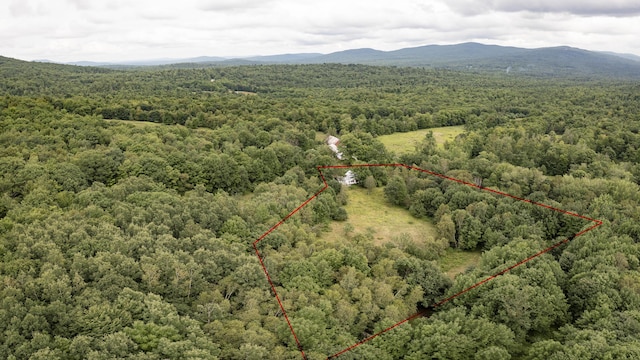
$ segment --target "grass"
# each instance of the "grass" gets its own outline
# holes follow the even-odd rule
[[[437,238],[437,230],[432,222],[428,220],[415,218],[407,210],[392,205],[386,202],[382,188],[376,188],[368,195],[367,190],[353,185],[347,191],[349,201],[345,208],[348,214],[348,220],[340,222],[335,221],[330,224],[330,231],[323,234],[322,238],[330,242],[336,242],[354,238],[358,234],[372,233],[373,237],[373,243],[379,246],[392,241],[401,234],[407,234],[416,245],[420,245]],[[481,255],[481,251],[465,251],[449,248],[437,261],[443,273],[453,280],[455,276],[464,272],[467,268],[478,265]],[[346,236],[345,232],[345,226],[349,227],[349,223],[353,230]]]
[[[358,234],[372,233],[373,237],[373,243],[379,245],[391,241],[402,233],[407,234],[416,244],[422,244],[436,237],[437,231],[432,222],[422,219],[416,219],[407,210],[392,205],[386,202],[382,188],[376,188],[368,195],[367,190],[353,185],[347,191],[349,200],[345,208],[348,214],[348,221],[331,223],[329,232],[322,235],[329,241],[343,241],[347,237],[352,237]],[[345,235],[345,227],[349,223],[353,228],[349,235]]]
[[[396,133],[388,135],[379,136],[377,139],[381,141],[388,150],[398,154],[410,153],[414,151],[416,146],[422,141],[429,131],[432,131],[435,139],[439,147],[443,147],[446,142],[454,140],[457,135],[461,134],[464,130],[464,126],[447,126],[449,127],[444,127],[425,129],[402,133]]]
[[[256,95],[258,94],[254,92],[244,91],[234,91],[235,94],[244,95],[249,95],[254,96],[252,95]]]
[[[317,141],[324,142],[328,135],[322,132],[317,131],[315,135],[315,140]]]
[[[481,252],[479,251],[461,251],[463,250],[448,248],[445,253],[438,261],[443,272],[446,275],[453,280],[455,276],[464,272],[468,267],[475,266],[480,262]]]

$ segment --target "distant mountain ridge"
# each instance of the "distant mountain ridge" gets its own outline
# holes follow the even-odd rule
[[[609,52],[603,51],[605,52],[601,52],[601,53],[609,55],[612,55],[640,62],[640,56],[633,54],[625,53],[621,53]]]
[[[196,63],[215,62],[224,61],[227,59],[222,57],[201,56],[199,57],[180,59],[164,59],[142,60],[133,61],[111,62],[103,62],[81,61],[63,63],[68,65],[87,66],[153,66],[168,65],[180,63]],[[46,60],[42,62],[50,62],[52,61]]]
[[[528,50],[526,49],[493,45],[487,45],[476,43],[464,43],[453,45],[429,45],[417,47],[405,48],[388,52],[370,49],[357,49],[338,52],[333,53],[312,59],[315,63],[330,62],[343,62],[355,59],[360,63],[385,63],[392,62],[401,65],[411,65],[420,66],[436,64],[442,64],[461,61],[475,60],[518,53]]]
[[[84,66],[157,66],[194,64],[215,66],[277,64],[315,64],[330,63],[393,66],[410,66],[444,68],[455,70],[518,73],[545,76],[604,76],[630,78],[640,78],[640,57],[635,55],[591,51],[565,46],[530,49],[468,42],[454,45],[428,45],[389,51],[384,51],[367,48],[346,50],[328,54],[306,53],[231,58],[211,57],[206,56],[183,59],[165,59],[141,61],[106,63],[98,62],[77,62],[69,64]]]
[[[320,53],[299,53],[297,54],[284,54],[265,56],[258,56],[243,58],[242,59],[251,61],[270,62],[289,62],[302,61],[319,57],[324,55]]]
[[[416,66],[446,68],[459,70],[498,71],[525,73],[536,75],[593,75],[640,78],[640,61],[636,61],[622,54],[608,54],[564,46],[530,49],[473,43],[465,43],[453,45],[430,45],[396,50],[387,52],[368,49],[359,49],[342,51],[306,60],[310,63],[354,63],[370,65]]]

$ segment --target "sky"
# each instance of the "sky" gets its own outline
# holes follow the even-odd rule
[[[326,53],[357,48],[372,48],[385,51],[431,44],[453,44],[472,41],[481,43],[530,48],[565,45],[591,50],[640,54],[640,0],[319,0],[32,0],[2,0],[0,7],[0,55],[25,60],[50,60],[59,62],[84,61],[123,61],[204,56],[236,57],[290,53]]]

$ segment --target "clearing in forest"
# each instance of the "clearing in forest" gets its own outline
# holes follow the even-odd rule
[[[384,197],[383,188],[375,188],[370,193],[365,189],[354,186],[347,189],[348,203],[344,206],[349,218],[345,221],[332,221],[329,232],[323,234],[322,238],[330,242],[336,242],[354,239],[359,234],[373,236],[373,245],[380,246],[389,242],[398,244],[400,236],[405,236],[416,245],[422,246],[428,242],[437,239],[437,230],[431,219],[417,219],[406,209],[389,204]],[[468,267],[476,266],[480,259],[481,251],[466,251],[449,248],[437,261],[444,274],[453,280],[455,276],[466,271]]]
[[[392,241],[402,234],[407,234],[415,244],[423,244],[427,241],[432,241],[436,238],[437,232],[433,223],[428,220],[415,218],[405,209],[389,204],[384,197],[383,188],[372,189],[371,193],[360,187],[352,186],[346,190],[348,195],[348,203],[344,206],[349,218],[345,221],[335,221],[331,223],[329,232],[321,236],[329,241],[342,241],[346,238],[352,238],[358,234],[372,235],[374,245],[380,245]],[[348,223],[352,226],[351,232]]]
[[[315,140],[324,143],[328,135],[323,132],[319,131],[318,130],[315,134]]]
[[[457,275],[465,272],[468,268],[477,266],[480,260],[482,252],[480,251],[466,251],[458,249],[448,248],[442,256],[437,260],[443,273],[453,281]]]
[[[292,334],[292,336],[303,359],[308,359],[292,323],[287,314],[284,303],[278,294],[277,288],[268,271],[264,256],[257,245],[276,229],[317,197],[329,187],[323,172],[324,169],[341,169],[359,167],[400,167],[426,174],[483,191],[491,192],[495,195],[510,198],[523,204],[527,204],[586,221],[587,227],[565,238],[534,254],[529,254],[529,256],[512,265],[505,264],[501,270],[492,275],[488,276],[482,280],[421,310],[405,319],[374,334],[370,335],[359,341],[333,354],[328,355],[327,359],[333,359],[351,351],[355,348],[392,330],[399,326],[419,317],[426,316],[439,307],[468,292],[520,266],[569,242],[575,238],[584,234],[602,225],[602,221],[531,200],[512,195],[496,189],[489,188],[428,170],[404,164],[363,164],[359,165],[340,165],[318,166],[317,168],[325,186],[292,211],[253,242],[253,247],[282,313]],[[454,252],[450,258],[452,266],[449,271],[461,271],[455,267],[458,261],[464,261],[460,255]]]
[[[414,152],[416,146],[421,142],[430,131],[433,132],[434,137],[438,146],[443,147],[446,142],[453,141],[455,137],[464,132],[464,126],[450,126],[446,127],[432,128],[408,132],[379,136],[377,139],[384,145],[386,149],[397,154],[402,154]]]

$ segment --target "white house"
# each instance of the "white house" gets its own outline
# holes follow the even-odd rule
[[[343,155],[338,149],[337,145],[338,145],[340,140],[336,137],[331,135],[329,135],[326,140],[325,140],[329,147],[334,153],[339,160],[343,160]]]
[[[326,143],[330,145],[337,145],[339,142],[339,138],[335,137],[336,136],[329,135],[326,139]]]
[[[348,170],[343,177],[339,177],[338,180],[341,183],[347,186],[357,184],[356,174],[351,170]]]

